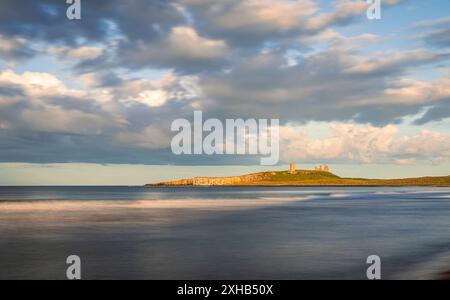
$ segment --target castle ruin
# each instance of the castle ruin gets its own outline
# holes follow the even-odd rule
[[[295,163],[291,163],[290,166],[289,173],[292,174],[296,174],[296,165]]]
[[[327,164],[325,165],[321,166],[323,165],[317,166],[315,167],[315,171],[319,171],[330,172],[329,164],[328,166]]]

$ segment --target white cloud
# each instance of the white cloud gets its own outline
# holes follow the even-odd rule
[[[201,93],[197,78],[193,76],[177,76],[172,73],[168,73],[162,78],[153,80],[141,79],[133,79],[125,80],[117,86],[96,88],[99,78],[94,74],[88,74],[79,78],[79,81],[85,84],[85,89],[77,89],[69,88],[57,77],[48,73],[26,72],[19,74],[11,70],[6,70],[0,73],[0,117],[2,121],[0,130],[18,130],[22,133],[38,132],[62,134],[101,135],[113,142],[133,148],[147,148],[156,149],[167,144],[170,116],[163,116],[156,111],[175,101],[186,106],[200,106],[198,97]],[[148,110],[142,109],[140,105],[148,106]],[[173,113],[180,113],[174,108]]]
[[[37,87],[61,87],[62,85],[61,81],[54,76],[48,73],[30,72],[25,72],[21,75],[16,73],[11,69],[3,71],[0,75],[0,82],[3,82],[15,84],[27,86],[31,85]]]
[[[157,90],[149,90],[143,91],[139,93],[136,99],[137,101],[145,104],[151,107],[159,107],[163,105],[167,102],[168,98],[168,92],[164,90],[159,89]]]
[[[24,130],[59,133],[94,134],[101,134],[104,129],[121,126],[124,122],[119,116],[113,114],[96,99],[105,100],[105,96],[98,90],[87,91],[68,88],[62,81],[52,74],[40,72],[26,72],[19,74],[11,70],[6,70],[0,73],[0,86],[16,89],[12,94],[0,97],[0,106],[4,107],[4,117],[15,118],[13,123],[8,129],[18,128]],[[23,105],[16,107],[12,106],[21,101]],[[113,120],[109,119],[114,116]]]
[[[63,82],[53,75],[48,73],[40,72],[25,72],[22,74],[15,73],[13,70],[9,69],[0,73],[0,84],[20,86],[30,98],[31,101],[43,96],[61,96],[82,97],[88,95],[85,92],[68,88],[63,84]]]
[[[424,130],[412,135],[401,135],[399,129],[393,125],[388,125],[384,127],[377,127],[370,125],[360,125],[348,123],[321,124],[328,127],[328,135],[321,138],[312,137],[307,127],[297,126],[286,126],[281,129],[281,153],[284,161],[312,162],[319,161],[334,163],[338,162],[377,163],[390,163],[405,164],[419,161],[433,163],[450,159],[450,134],[435,132]]]
[[[225,55],[226,47],[225,43],[220,40],[213,40],[201,37],[198,34],[192,27],[174,27],[172,30],[167,39],[162,42],[161,47],[161,51],[168,51],[169,56],[193,59],[217,59],[221,58]]]
[[[155,108],[163,106],[167,104],[172,100],[181,101],[188,101],[200,97],[202,93],[201,89],[198,85],[198,78],[194,76],[177,76],[172,73],[167,73],[165,76],[158,80],[145,80],[147,79],[132,80],[128,81],[121,86],[113,89],[115,94],[121,102],[128,104],[139,103],[144,104],[152,108]]]
[[[86,60],[91,60],[97,58],[101,56],[103,52],[103,49],[98,47],[82,46],[83,47],[73,48],[53,47],[49,49],[50,53],[58,55],[67,59]]]

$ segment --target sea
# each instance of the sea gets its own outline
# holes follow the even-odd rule
[[[450,270],[450,188],[375,187],[169,187],[0,187],[0,279],[66,279],[67,257],[74,255],[80,257],[82,279],[175,279],[179,280],[232,279],[236,280],[259,279],[263,280],[304,279],[367,279],[368,257],[375,255],[381,259],[381,279],[439,279],[442,274]]]

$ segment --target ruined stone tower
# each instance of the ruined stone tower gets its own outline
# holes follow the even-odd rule
[[[292,174],[296,174],[296,165],[295,163],[291,163],[290,166],[290,168],[289,173]]]

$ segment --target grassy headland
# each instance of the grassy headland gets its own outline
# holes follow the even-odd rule
[[[355,178],[343,178],[329,172],[308,170],[300,170],[292,174],[286,171],[271,171],[240,176],[216,178],[200,177],[175,181],[164,182],[153,184],[149,184],[146,186],[433,186],[450,187],[450,176],[436,177],[405,178],[403,179],[377,179]]]

